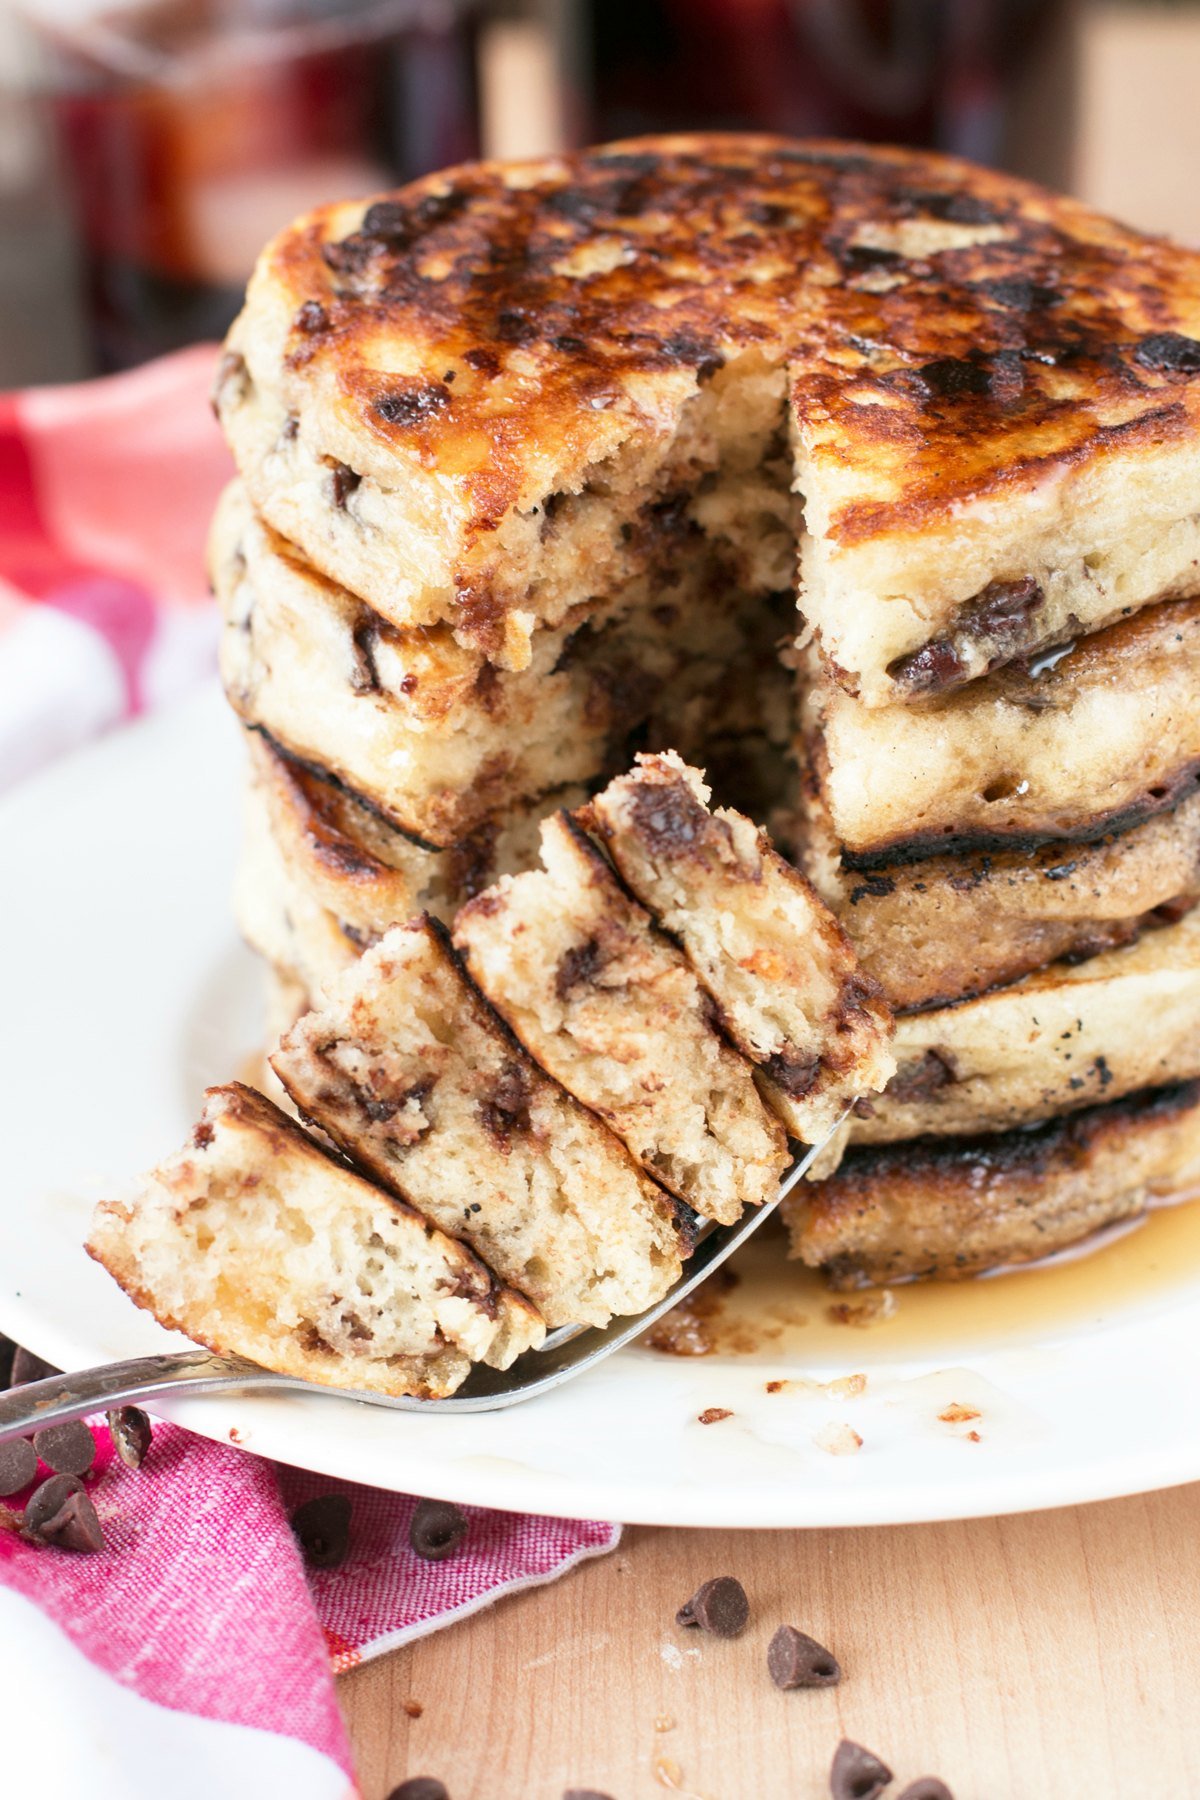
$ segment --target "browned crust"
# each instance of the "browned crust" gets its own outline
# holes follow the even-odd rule
[[[365,433],[452,473],[470,495],[471,533],[485,534],[525,495],[530,440],[577,437],[632,377],[683,368],[701,380],[734,349],[760,344],[791,359],[793,403],[802,419],[835,433],[845,459],[903,474],[896,497],[845,505],[832,521],[832,536],[849,545],[886,531],[916,533],[968,496],[1013,492],[1055,470],[1193,430],[1200,410],[1196,364],[1161,347],[1200,333],[1200,258],[1161,239],[1141,235],[1027,183],[928,152],[756,136],[699,136],[634,140],[551,161],[510,186],[511,164],[475,163],[424,179],[374,203],[366,227],[338,240],[342,214],[319,211],[277,238],[265,263],[296,314],[287,354],[291,367],[333,384]],[[887,255],[860,248],[860,233],[923,219],[1000,226],[1004,237],[886,266],[897,282],[882,293],[870,279]],[[576,250],[609,237],[628,247],[620,261],[581,278],[555,269]],[[413,352],[410,375],[380,377],[369,348],[399,323]],[[517,350],[537,379],[509,384],[510,405],[489,405]],[[464,608],[486,600],[464,592]]]
[[[1109,833],[1066,854],[1059,843],[1032,850],[940,856],[848,875],[830,898],[867,971],[875,977],[898,1016],[928,1011],[978,997],[1057,961],[1081,962],[1138,939],[1144,932],[1177,923],[1200,899],[1200,794],[1124,833]],[[810,780],[803,787],[806,816],[799,829],[798,855],[820,861],[841,856],[823,805]]]
[[[944,991],[929,991],[927,987],[898,989],[894,982],[884,983],[899,1017],[943,1009],[975,999],[1008,986],[1039,969],[1060,961],[1075,965],[1137,941],[1146,932],[1176,923],[1200,898],[1200,891],[1189,896],[1179,909],[1151,909],[1140,914],[1096,924],[1079,921],[1053,938],[1041,938],[1036,948],[1009,955],[1002,968],[991,970],[992,979],[974,982],[949,978]]]
[[[971,1138],[917,1140],[889,1146],[850,1149],[835,1174],[796,1193],[783,1203],[795,1256],[822,1268],[834,1287],[926,1277],[964,1277],[1000,1263],[1031,1261],[1143,1208],[1145,1184],[1162,1178],[1179,1146],[1170,1141],[1171,1126],[1195,1134],[1200,1080],[1140,1092],[1030,1128]]]
[[[1037,831],[978,832],[932,831],[895,840],[861,852],[843,846],[842,861],[847,870],[867,874],[887,866],[919,863],[929,857],[952,854],[973,855],[998,851],[1030,855],[1049,845],[1089,845],[1111,835],[1119,835],[1162,814],[1172,811],[1200,790],[1200,759],[1193,759],[1156,784],[1135,802],[1116,808],[1098,811],[1085,821],[1076,818],[1047,822]]]
[[[386,823],[366,799],[310,763],[303,762],[287,752],[262,728],[252,728],[264,752],[263,761],[268,779],[277,786],[284,803],[288,806],[313,858],[338,881],[371,885],[394,871],[347,832],[339,816],[339,799],[374,816],[388,831],[397,829]]]

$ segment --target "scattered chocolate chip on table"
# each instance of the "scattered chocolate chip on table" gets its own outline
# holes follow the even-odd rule
[[[840,1682],[842,1673],[836,1658],[813,1638],[789,1625],[781,1625],[771,1639],[767,1653],[768,1670],[775,1685],[784,1690],[835,1686]]]
[[[698,1627],[708,1633],[723,1638],[735,1638],[744,1630],[749,1617],[749,1604],[743,1585],[730,1575],[707,1580],[676,1613],[676,1623],[686,1627]]]
[[[844,1738],[837,1747],[830,1770],[830,1790],[833,1800],[876,1800],[893,1778],[892,1771],[878,1757],[861,1745]]]
[[[35,1542],[81,1553],[97,1553],[106,1548],[103,1531],[94,1506],[76,1477],[68,1474],[54,1474],[40,1485],[31,1497],[24,1514],[24,1535]]]
[[[114,1449],[123,1464],[133,1470],[140,1468],[148,1453],[152,1439],[152,1430],[149,1419],[141,1409],[133,1406],[126,1406],[107,1412],[107,1422]]]

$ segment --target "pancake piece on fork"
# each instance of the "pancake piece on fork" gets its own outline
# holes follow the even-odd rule
[[[156,1169],[129,1200],[107,1202],[97,1209],[87,1247],[138,1304],[203,1345],[309,1381],[391,1395],[442,1396],[453,1392],[479,1360],[501,1369],[545,1338],[545,1324],[528,1301],[499,1282],[463,1244],[444,1234],[392,1193],[383,1192],[322,1149],[264,1096],[238,1083],[210,1090],[190,1143]]]
[[[793,1137],[815,1144],[834,1126],[851,1101],[883,1087],[895,1068],[890,1049],[891,1015],[874,982],[862,974],[845,934],[807,881],[777,854],[766,834],[743,815],[729,808],[708,809],[709,792],[700,774],[671,753],[639,757],[633,771],[612,781],[579,815],[604,844],[626,883],[667,932],[679,941],[715,1005],[724,1031],[755,1068],[761,1091]]]
[[[694,1238],[695,1214],[642,1174],[617,1138],[532,1061],[467,978],[442,928],[426,917],[392,931],[323,991],[315,1007],[283,1039],[270,1062],[303,1116],[318,1124],[352,1160],[474,1250],[503,1279],[532,1301],[550,1325],[606,1323],[615,1314],[635,1314],[655,1303],[679,1275]]]
[[[536,1061],[616,1132],[645,1171],[707,1218],[734,1223],[745,1207],[772,1199],[788,1160],[784,1131],[759,1097],[750,1067],[720,1035],[711,1002],[684,955],[623,886],[600,850],[566,813],[556,814],[541,826],[541,869],[504,877],[459,912],[452,934],[472,977]]]

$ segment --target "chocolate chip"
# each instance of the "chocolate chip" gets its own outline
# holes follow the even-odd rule
[[[448,1557],[455,1552],[467,1534],[468,1520],[457,1506],[450,1502],[423,1499],[419,1501],[411,1520],[408,1539],[414,1552],[425,1560],[437,1561]]]
[[[24,1520],[27,1529],[34,1532],[38,1531],[43,1520],[50,1517],[65,1501],[71,1494],[83,1492],[83,1484],[75,1477],[68,1475],[52,1475],[40,1484],[31,1497],[25,1509]]]
[[[9,1385],[16,1387],[43,1380],[62,1373],[56,1367],[19,1345],[14,1354]]]
[[[853,244],[846,247],[842,260],[853,270],[858,270],[894,266],[898,265],[903,260],[899,253],[893,250],[864,244]]]
[[[923,364],[915,373],[931,397],[956,398],[967,395],[988,393],[990,385],[989,371],[983,362],[950,357],[945,357]]]
[[[311,299],[304,302],[297,311],[294,322],[295,328],[305,334],[314,334],[325,329],[328,324],[328,316],[324,307],[317,301]]]
[[[365,211],[359,231],[364,238],[381,241],[393,250],[405,249],[419,235],[453,218],[466,204],[468,196],[458,191],[427,194],[413,204],[392,199],[376,202]]]
[[[789,1625],[781,1625],[771,1639],[767,1653],[768,1669],[772,1680],[779,1689],[787,1690],[836,1686],[841,1680],[841,1669],[833,1655],[813,1638]]]
[[[935,693],[960,684],[967,671],[968,665],[961,651],[947,640],[932,640],[915,652],[895,660],[888,666],[887,673],[897,684],[908,688],[914,693]]]
[[[404,427],[410,427],[434,417],[450,404],[451,396],[447,387],[440,383],[420,385],[383,394],[374,401],[374,412],[386,422]]]
[[[562,1800],[612,1800],[611,1796],[598,1790],[578,1788],[571,1788],[563,1791]]]
[[[352,1506],[348,1496],[336,1492],[316,1497],[302,1504],[291,1516],[291,1526],[307,1563],[314,1568],[336,1568],[344,1561],[349,1547],[349,1532]]]
[[[819,1056],[799,1057],[776,1051],[763,1065],[764,1074],[785,1093],[794,1098],[800,1098],[811,1090],[820,1071],[821,1061]]]
[[[923,1776],[908,1784],[896,1798],[896,1800],[953,1800],[952,1791],[938,1778]]]
[[[152,1433],[149,1419],[141,1409],[130,1406],[107,1412],[107,1421],[113,1446],[122,1463],[134,1470],[140,1468],[150,1448]]]
[[[968,225],[979,225],[997,223],[1000,216],[994,208],[981,198],[967,193],[952,191],[916,193],[912,196],[914,203],[923,211],[946,222]]]
[[[403,203],[395,201],[380,201],[372,204],[366,211],[361,222],[360,230],[363,236],[394,242],[406,239],[410,234],[411,221],[409,211]]]
[[[749,1615],[748,1599],[741,1583],[732,1577],[724,1576],[706,1581],[676,1614],[676,1623],[683,1626],[697,1626],[704,1631],[722,1638],[736,1638],[745,1628]]]
[[[8,1388],[11,1384],[13,1362],[17,1347],[13,1341],[0,1333],[0,1389]]]
[[[926,1049],[915,1063],[900,1066],[886,1086],[887,1097],[903,1104],[926,1100],[957,1079],[957,1065],[951,1055],[931,1047]]]
[[[681,333],[663,340],[661,354],[671,362],[693,366],[698,378],[702,380],[723,367],[724,357],[711,341],[698,338],[686,333]]]
[[[345,276],[354,276],[362,274],[376,247],[373,241],[359,234],[353,234],[342,240],[326,243],[322,248],[322,259],[334,274]]]
[[[536,340],[542,334],[539,325],[523,308],[516,307],[499,310],[494,323],[494,335],[504,343],[525,344]]]
[[[449,1800],[448,1790],[439,1779],[427,1776],[418,1776],[406,1780],[390,1792],[386,1800]]]
[[[1061,296],[1055,289],[1034,282],[1025,278],[1016,277],[985,280],[978,283],[979,289],[997,304],[1011,310],[1020,311],[1029,311],[1051,307],[1059,301]]]
[[[1200,372],[1200,341],[1174,332],[1155,333],[1143,339],[1134,351],[1134,360],[1142,366],[1153,370],[1191,374]]]
[[[24,1513],[25,1530],[35,1534],[39,1532],[42,1524],[56,1512],[71,1495],[83,1492],[83,1484],[76,1477],[68,1475],[52,1475],[40,1484],[31,1496]]]
[[[501,365],[499,359],[493,351],[482,347],[475,347],[464,352],[463,361],[476,372],[485,376],[492,377],[499,373]]]
[[[82,1477],[91,1468],[95,1458],[95,1442],[91,1431],[82,1420],[74,1420],[48,1426],[34,1434],[33,1446],[39,1457],[57,1474]]]
[[[80,1553],[98,1553],[106,1547],[100,1522],[90,1498],[81,1490],[69,1494],[58,1509],[43,1519],[35,1531],[29,1524],[28,1508],[26,1514],[26,1533],[42,1543]]]
[[[833,1800],[874,1800],[893,1779],[892,1772],[879,1758],[859,1744],[843,1738],[835,1753],[830,1771],[830,1790]]]
[[[38,1459],[31,1443],[26,1439],[16,1438],[0,1444],[0,1496],[8,1496],[18,1492],[29,1485],[37,1474]]]
[[[555,994],[561,1000],[567,1000],[578,990],[591,984],[604,963],[605,957],[598,940],[593,937],[581,944],[571,945],[564,951],[555,973]]]
[[[359,487],[362,477],[346,465],[339,463],[332,464],[330,480],[333,502],[336,508],[344,509],[349,498]]]

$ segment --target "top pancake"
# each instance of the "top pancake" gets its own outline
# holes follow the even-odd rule
[[[1200,511],[1200,256],[1133,232],[1030,185],[933,154],[751,137],[650,138],[531,164],[469,164],[373,202],[322,208],[286,230],[263,252],[222,368],[218,408],[256,506],[326,572],[404,627],[444,620],[498,661],[521,667],[531,630],[617,578],[629,557],[647,557],[646,503],[708,491],[709,530],[724,530],[712,487],[737,480],[742,519],[781,478],[762,476],[789,408],[794,479],[805,500],[802,606],[839,678],[872,705],[938,689],[1169,592],[1188,591],[1196,548],[1186,523]],[[1124,560],[1108,579],[1105,561],[1134,527],[1174,537],[1143,582]]]

